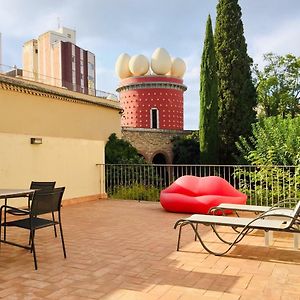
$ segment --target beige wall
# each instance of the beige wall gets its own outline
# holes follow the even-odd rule
[[[107,107],[107,103],[104,99],[105,106],[75,102],[72,91],[69,101],[55,98],[55,93],[51,99],[49,92],[42,95],[34,95],[24,92],[21,87],[15,87],[18,91],[7,89],[7,85],[2,85],[0,76],[0,105],[1,109],[0,128],[0,188],[24,188],[29,187],[31,181],[56,181],[58,186],[66,186],[65,199],[98,195],[104,191],[100,184],[100,167],[95,165],[104,163],[104,148],[110,134],[115,132],[120,137],[120,108],[116,102],[114,107]],[[42,145],[33,145],[29,142],[31,137],[42,137]],[[87,95],[76,93],[78,99]],[[100,103],[101,99],[95,97],[94,102]]]
[[[41,145],[34,145],[30,144],[31,135],[8,134],[0,133],[0,173],[0,188],[28,188],[30,184],[31,180],[40,181],[56,181],[58,186],[66,186],[66,189],[64,198],[67,199],[100,194],[100,175],[99,168],[96,164],[104,162],[104,141],[62,138],[48,137],[43,137]],[[14,202],[19,204],[19,200]]]
[[[0,105],[1,109],[0,128],[0,132],[11,133],[28,134],[42,136],[49,136],[101,140],[106,141],[109,135],[113,132],[120,134],[120,115],[117,109],[93,105],[72,102],[49,98],[44,96],[38,96],[7,90],[0,90]]]

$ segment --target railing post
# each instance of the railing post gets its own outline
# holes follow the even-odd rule
[[[101,198],[107,198],[106,190],[105,185],[105,171],[106,165],[104,164],[96,164],[96,165],[99,169],[99,173],[98,171],[99,177],[99,192],[101,196]]]

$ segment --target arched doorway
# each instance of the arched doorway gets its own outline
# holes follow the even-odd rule
[[[167,162],[165,155],[161,153],[158,153],[153,157],[152,162],[154,164],[166,164]]]

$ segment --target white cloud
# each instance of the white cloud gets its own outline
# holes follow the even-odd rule
[[[190,56],[183,57],[184,62],[185,61],[187,68],[186,72],[184,76],[185,81],[192,82],[194,83],[195,81],[199,82],[200,72],[200,63],[201,57],[199,53],[194,52],[189,55]]]
[[[12,38],[18,38],[26,40],[28,36],[33,37],[51,29],[57,28],[57,18],[63,16],[66,11],[63,3],[57,0],[49,1],[33,1],[11,0],[9,1],[1,1],[0,20],[0,25],[1,31]],[[68,3],[64,1],[66,5]]]
[[[0,17],[0,30],[2,34],[3,63],[20,65],[21,60],[22,44],[29,39],[34,38],[43,32],[57,28],[59,17],[61,25],[75,29],[77,33],[77,44],[81,47],[90,51],[96,55],[97,76],[97,89],[114,93],[119,81],[114,72],[114,64],[119,54],[126,52],[131,55],[138,54],[143,54],[150,58],[154,50],[158,47],[165,47],[172,56],[183,58],[188,66],[183,80],[188,89],[184,94],[185,104],[185,129],[198,129],[199,107],[199,88],[201,56],[207,17],[210,12],[214,25],[217,0],[209,1],[188,0],[182,5],[182,0],[173,0],[172,5],[167,1],[155,0],[151,1],[129,0],[33,0],[2,0],[1,4]],[[292,53],[299,56],[300,50],[300,21],[298,13],[300,5],[300,0],[288,0],[286,4],[283,0],[240,0],[247,39],[249,55],[253,58],[255,63],[261,64],[264,53],[271,51],[280,54]]]
[[[281,55],[291,53],[299,57],[300,53],[300,19],[289,19],[284,22],[281,26],[276,28],[271,32],[263,34],[257,34],[249,41],[251,46],[249,48],[249,52],[253,59],[255,63],[259,65],[263,65],[263,54],[271,52]]]
[[[200,102],[199,95],[198,91],[192,90],[193,91],[189,91],[188,96],[185,92],[184,98],[185,102],[184,103],[184,128],[187,129],[198,129],[199,127],[199,118]]]
[[[201,49],[196,49],[200,51],[195,51],[184,57],[183,58],[187,66],[187,70],[184,76],[184,83],[187,87],[187,91],[184,94],[184,129],[198,129],[199,119],[200,102],[199,95],[200,70],[201,55],[199,54]]]
[[[117,86],[119,81],[114,71],[114,70],[106,68],[102,66],[99,63],[95,62],[97,63],[96,68],[96,89],[110,93],[117,94],[116,91]]]

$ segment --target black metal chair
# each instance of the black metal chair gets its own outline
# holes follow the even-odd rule
[[[36,190],[36,194],[38,192],[47,191],[51,191],[54,189],[56,181],[31,181],[30,188],[32,190]],[[10,209],[6,211],[8,212],[7,213],[15,216],[27,214],[26,212],[23,213],[21,212],[17,209]],[[32,194],[28,196],[28,210],[30,207],[30,201],[32,200],[33,196],[33,194]]]
[[[55,186],[56,182],[48,182],[36,181],[32,181],[30,187],[30,189],[36,190],[35,193],[49,192],[53,190]],[[8,209],[6,212],[6,213],[17,216],[22,216],[27,215],[29,214],[30,204],[33,198],[33,194],[32,194],[28,196],[28,208],[22,208],[22,210],[16,209]],[[54,225],[54,231],[55,237],[57,237],[57,233],[55,223]],[[52,213],[53,221],[55,221],[55,218],[54,213]]]
[[[51,182],[33,181],[32,180],[30,187],[30,189],[32,189],[36,190],[36,192],[52,191],[54,188],[56,183],[55,181]],[[30,197],[29,198],[29,203],[32,200],[33,196],[32,196]],[[30,204],[27,206],[30,207]]]
[[[18,210],[25,213],[28,217],[16,220],[11,221],[1,222],[0,231],[0,238],[2,235],[1,231],[2,225],[6,230],[6,227],[17,227],[29,230],[30,232],[30,245],[26,246],[9,241],[5,240],[0,240],[3,242],[30,250],[33,253],[35,269],[37,270],[37,261],[35,247],[35,232],[36,230],[44,228],[58,224],[60,228],[61,239],[64,257],[66,259],[66,252],[63,235],[61,220],[61,203],[65,187],[59,187],[61,188],[56,188],[51,191],[39,192],[34,194],[29,211],[20,209],[6,205],[1,206],[0,217],[0,222],[2,217],[3,212],[6,213],[8,209],[13,209]],[[56,221],[52,218],[40,217],[42,215],[50,213],[54,214],[56,211],[58,215],[58,220]]]
[[[54,189],[56,182],[42,182],[32,181],[30,187],[30,189],[36,190],[36,192],[51,191]],[[10,209],[12,210],[7,210],[7,213],[14,215],[22,215],[26,214],[19,211],[18,209],[16,210]],[[32,200],[33,196],[33,194],[31,194],[28,198],[28,210],[30,207],[30,201]]]

